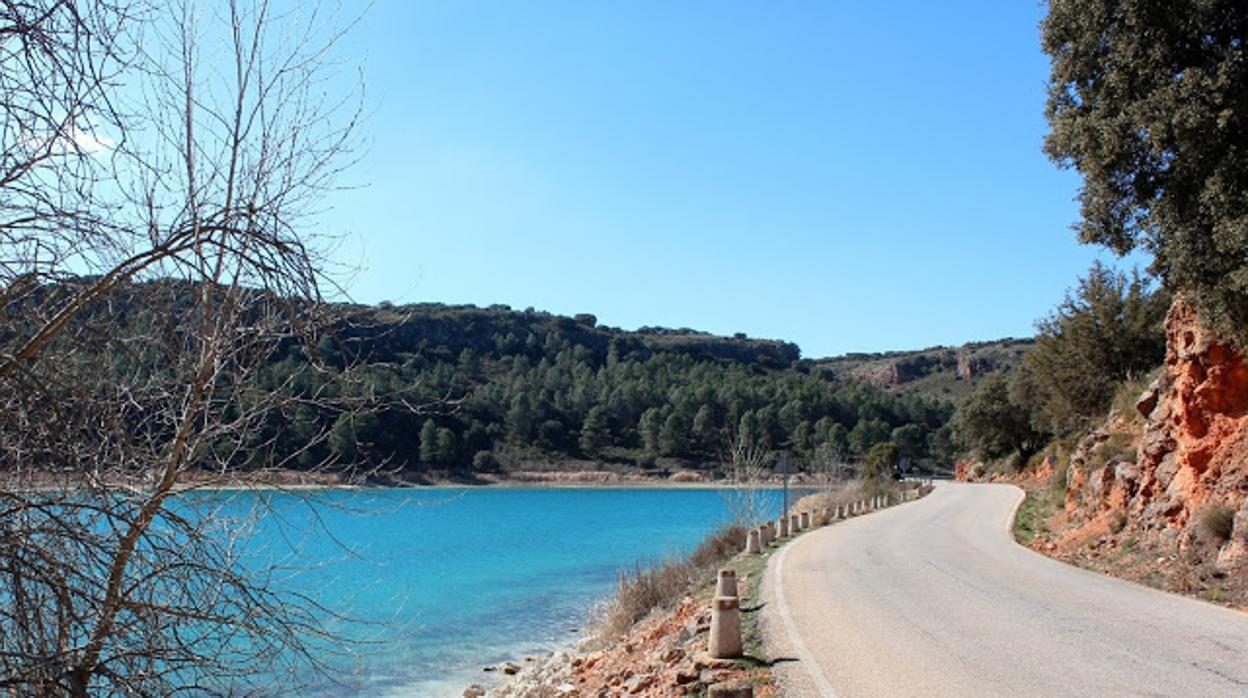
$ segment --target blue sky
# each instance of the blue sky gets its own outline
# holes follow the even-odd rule
[[[362,187],[333,197],[322,223],[347,234],[338,259],[360,268],[346,283],[355,301],[498,303],[568,314],[588,312],[612,326],[662,325],[794,340],[808,357],[907,348],[1025,335],[1102,252],[1078,245],[1069,227],[1077,218],[1077,175],[1057,170],[1041,152],[1047,58],[1040,52],[1037,26],[1044,8],[1032,2],[561,2],[410,2],[378,0],[340,50],[340,59],[362,62],[367,92],[366,148],[345,181]]]

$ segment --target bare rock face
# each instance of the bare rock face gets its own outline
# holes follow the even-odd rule
[[[959,353],[957,358],[956,375],[958,379],[967,381],[971,380],[977,376],[990,372],[995,369],[995,362],[986,357],[978,356],[973,355],[964,351]]]
[[[972,473],[973,463],[968,460],[961,460],[956,463],[955,476],[956,480],[963,482],[972,481]]]
[[[1170,532],[1180,547],[1185,547],[1196,534],[1198,512],[1211,505],[1237,506],[1236,533],[1220,553],[1220,563],[1237,564],[1248,554],[1248,515],[1243,508],[1248,500],[1248,366],[1241,352],[1222,342],[1201,325],[1192,306],[1176,299],[1166,319],[1167,351],[1164,373],[1137,399],[1136,410],[1147,419],[1135,443],[1136,462],[1106,462],[1097,448],[1115,433],[1130,433],[1129,420],[1122,418],[1087,436],[1073,451],[1067,481],[1067,513],[1081,520],[1114,511],[1126,512],[1133,526],[1143,531]]]
[[[1176,500],[1184,504],[1166,524],[1183,526],[1189,524],[1195,511],[1209,503],[1226,503],[1237,507],[1248,495],[1248,465],[1243,457],[1248,454],[1248,367],[1242,354],[1229,345],[1218,341],[1198,322],[1194,309],[1182,300],[1175,301],[1166,320],[1168,346],[1164,378],[1158,386],[1158,403],[1150,412],[1139,461],[1141,501],[1134,503],[1140,512],[1156,499]]]

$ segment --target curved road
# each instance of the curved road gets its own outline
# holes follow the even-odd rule
[[[1023,493],[1013,486],[940,483],[929,497],[805,534],[771,558],[764,587],[763,625],[784,696],[1206,696],[1248,696],[1248,615],[1058,563],[1014,543],[1007,529]]]

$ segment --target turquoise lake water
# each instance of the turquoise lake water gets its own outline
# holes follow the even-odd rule
[[[724,495],[713,489],[434,489],[325,490],[308,498],[287,494],[235,493],[234,498],[268,497],[272,508],[253,541],[263,549],[286,550],[293,544],[306,570],[292,577],[293,586],[334,610],[377,625],[350,630],[375,642],[357,647],[353,656],[329,658],[341,683],[316,687],[315,695],[459,696],[468,682],[490,683],[494,676],[481,672],[484,666],[543,654],[578,642],[592,607],[611,595],[621,570],[691,550],[709,533],[732,518]],[[765,493],[770,516],[780,509],[780,492]]]

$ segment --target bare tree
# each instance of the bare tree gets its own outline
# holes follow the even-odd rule
[[[750,429],[733,429],[726,435],[723,458],[728,467],[728,488],[723,495],[735,523],[748,527],[761,523],[767,515],[767,508],[762,488],[768,467],[775,456]]]
[[[251,564],[243,540],[253,515],[183,491],[210,485],[241,467],[279,467],[294,456],[277,445],[292,411],[309,407],[350,411],[364,404],[294,388],[268,371],[275,357],[298,352],[308,371],[317,371],[316,340],[328,321],[321,296],[327,280],[326,241],[309,232],[310,217],[349,158],[357,110],[351,98],[326,99],[337,91],[327,56],[341,23],[299,2],[280,13],[266,0],[200,4],[52,0],[0,1],[0,476],[0,687],[22,695],[229,693],[279,687],[279,667],[314,665],[333,637],[326,629],[327,610],[276,583],[280,568]],[[304,449],[326,438],[319,432],[305,435]]]
[[[831,492],[853,476],[853,469],[848,460],[847,454],[830,443],[825,442],[819,444],[810,455],[810,466],[814,474],[822,481],[825,491]]]

